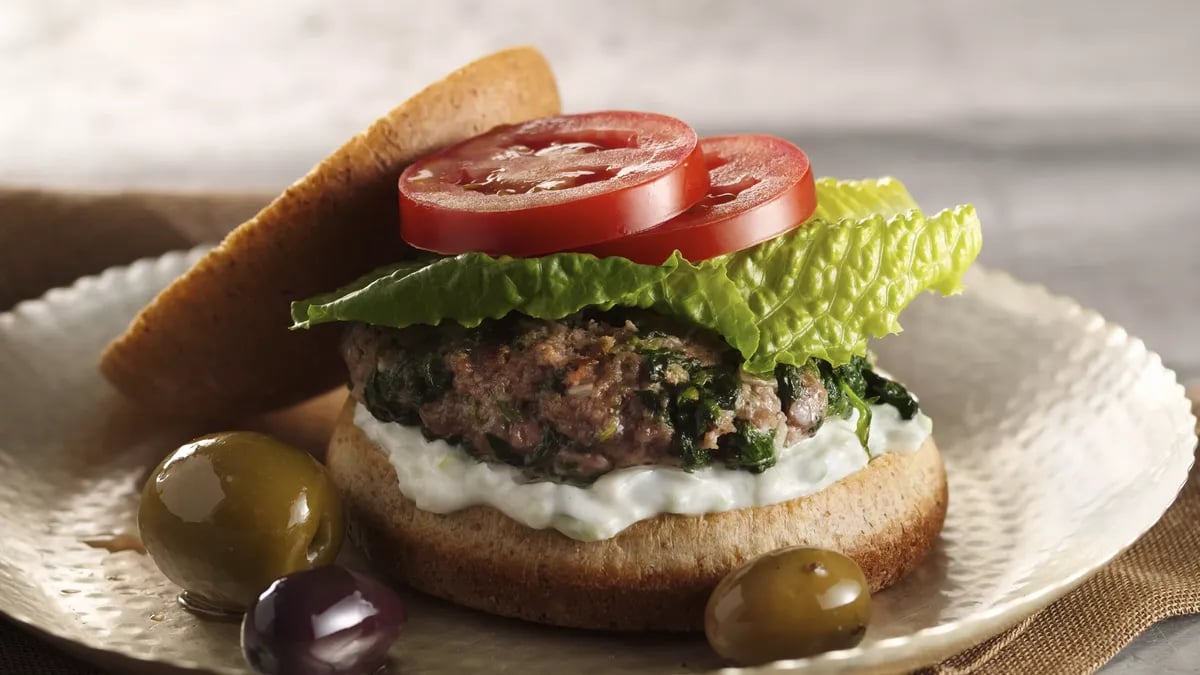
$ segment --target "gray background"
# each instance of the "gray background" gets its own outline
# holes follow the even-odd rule
[[[808,150],[818,174],[848,177],[890,174],[903,179],[928,211],[961,202],[974,202],[986,223],[983,261],[1077,298],[1146,340],[1187,381],[1200,375],[1200,3],[1063,1],[759,2],[285,2],[0,0],[0,182],[69,188],[276,189],[287,184],[339,143],[431,79],[494,48],[528,42],[543,48],[559,76],[566,109],[645,108],[680,115],[704,133],[759,130],[789,137]],[[1200,622],[1185,618],[1158,626],[1108,668],[1112,672],[1194,672],[1200,653]]]

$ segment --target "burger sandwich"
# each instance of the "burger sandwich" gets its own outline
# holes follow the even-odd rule
[[[164,291],[107,350],[101,368],[122,391],[162,411],[214,418],[287,405],[318,393],[348,373],[349,390],[325,460],[350,509],[354,537],[380,570],[418,590],[487,612],[557,625],[587,628],[697,630],[708,595],[721,578],[750,557],[798,543],[841,551],[859,563],[873,591],[890,585],[924,559],[942,528],[948,500],[945,472],[926,417],[913,393],[875,366],[867,342],[897,331],[899,311],[925,290],[953,294],[981,246],[980,223],[969,205],[926,214],[898,181],[815,179],[807,155],[787,140],[756,134],[703,138],[678,118],[646,112],[608,111],[561,115],[552,74],[536,51],[516,48],[476,62],[422,92],[337,151]]]

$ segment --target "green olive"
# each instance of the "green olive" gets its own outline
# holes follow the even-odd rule
[[[853,560],[837,552],[815,548],[795,547],[771,552],[751,561],[727,575],[715,588],[707,604],[705,618],[706,635],[711,646],[722,657],[744,665],[754,665],[776,660],[798,658],[857,645],[865,634],[870,615],[870,591],[862,571]]]
[[[339,551],[345,530],[343,509],[336,487],[322,465],[309,454],[265,435],[247,432],[228,432],[203,437],[185,444],[164,459],[144,486],[138,517],[139,531],[146,549],[165,576],[185,590],[189,599],[215,609],[244,610],[272,581],[287,574],[333,563]]]

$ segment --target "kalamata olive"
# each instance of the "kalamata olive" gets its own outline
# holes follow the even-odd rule
[[[795,547],[771,552],[751,561],[727,575],[713,591],[706,608],[705,627],[709,643],[722,657],[747,666],[776,660],[805,657],[827,651],[855,647],[865,634],[870,615],[870,596],[868,584],[861,570],[853,560],[837,552],[815,548]]]
[[[187,443],[164,459],[144,486],[138,517],[139,531],[146,549],[164,575],[187,591],[181,598],[212,609],[243,610],[275,579],[294,572],[333,563],[341,546],[345,525],[342,505],[336,487],[322,465],[307,453],[262,434],[246,432],[230,432],[203,437]]]
[[[397,638],[405,620],[402,604],[395,591],[369,577],[338,566],[329,566],[294,574],[274,582],[247,612],[243,619],[241,636],[243,653],[251,667],[268,675],[358,675],[373,672],[385,663],[388,650]]]

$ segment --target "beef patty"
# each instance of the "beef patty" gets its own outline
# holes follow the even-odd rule
[[[395,329],[355,325],[348,330],[342,349],[350,371],[352,395],[382,421],[421,426],[426,435],[457,443],[478,460],[518,465],[529,479],[587,483],[616,468],[659,464],[694,469],[714,464],[757,472],[774,465],[776,449],[813,434],[825,418],[828,394],[816,367],[791,368],[783,402],[778,381],[747,376],[741,371],[739,355],[717,338],[661,329],[656,317],[600,314],[550,321],[516,317],[486,322],[473,330],[454,326]]]

